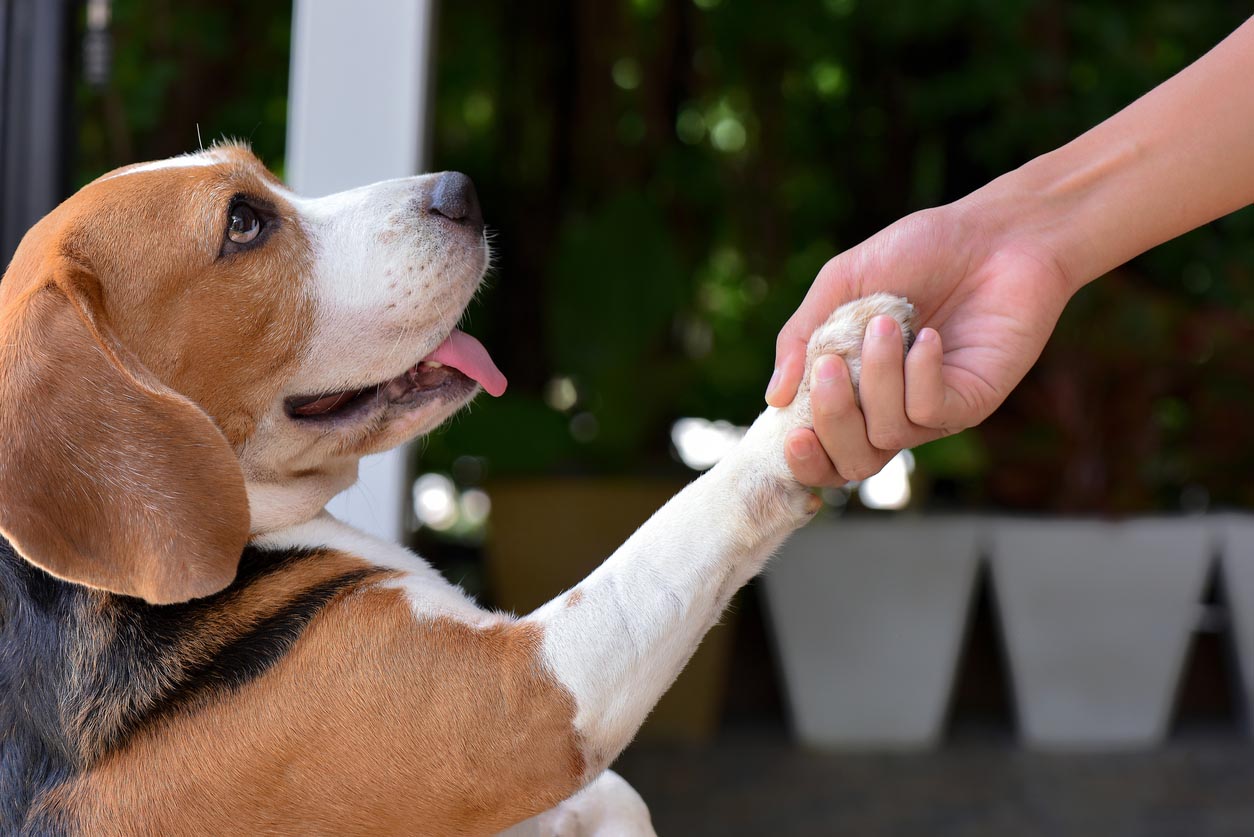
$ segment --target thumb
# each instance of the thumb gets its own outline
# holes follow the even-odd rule
[[[809,339],[816,328],[828,319],[835,309],[859,295],[856,285],[848,277],[848,259],[838,255],[827,262],[819,273],[798,309],[783,327],[777,338],[774,371],[766,393],[766,401],[773,407],[786,407],[795,396],[805,368],[806,352]]]
[[[808,340],[782,332],[777,340],[775,367],[765,396],[768,404],[778,408],[786,407],[795,396],[804,372]]]

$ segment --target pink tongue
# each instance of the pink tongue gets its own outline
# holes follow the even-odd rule
[[[481,385],[488,393],[495,397],[501,395],[505,392],[507,384],[506,378],[495,365],[484,346],[475,338],[455,328],[445,341],[431,354],[423,360],[434,361],[452,367]]]

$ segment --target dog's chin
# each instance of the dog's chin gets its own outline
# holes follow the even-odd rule
[[[335,392],[285,398],[283,408],[287,420],[303,430],[322,436],[339,436],[349,443],[354,453],[365,454],[381,451],[436,428],[475,397],[481,389],[479,384],[455,368],[435,362],[422,361],[393,378],[363,387]]]
[[[355,447],[355,452],[361,455],[369,455],[391,449],[422,435],[432,432],[468,404],[481,391],[479,386],[471,382],[470,387],[459,395],[448,394],[436,400],[394,405],[379,418],[379,423]]]

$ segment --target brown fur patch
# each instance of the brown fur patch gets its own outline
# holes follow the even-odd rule
[[[0,286],[0,433],[6,441],[6,459],[0,463],[0,529],[26,558],[60,577],[155,602],[181,601],[221,590],[230,580],[250,527],[248,505],[237,454],[299,359],[313,319],[312,302],[305,286],[310,246],[293,210],[274,197],[265,168],[243,148],[224,148],[218,165],[146,171],[94,181],[50,213],[25,236]],[[270,209],[272,230],[256,249],[220,257],[230,203],[241,194]]]
[[[244,148],[227,146],[216,149],[227,161],[218,165],[142,172],[93,182],[64,204],[61,246],[91,264],[100,283],[102,308],[116,334],[158,378],[205,409],[236,448],[246,439],[299,359],[312,328],[313,301],[306,284],[310,270],[310,243],[294,209],[277,197],[269,185],[278,181]],[[230,201],[240,195],[275,213],[266,240],[255,249],[219,258]]]
[[[180,601],[220,590],[231,581],[248,533],[249,513],[240,466],[226,440],[202,411],[131,362],[130,354],[107,335],[81,295],[68,287],[78,280],[75,268],[53,263],[48,285],[38,287],[9,308],[0,307],[0,321],[12,315],[11,326],[0,340],[0,380],[0,437],[5,438],[5,454],[0,464],[0,530],[27,559],[58,577],[156,602]]]
[[[323,550],[285,554],[248,551],[238,582],[217,596],[187,604],[158,609],[97,591],[85,592],[75,617],[77,630],[69,667],[72,677],[61,694],[67,741],[73,742],[80,766],[90,765],[120,746],[138,728],[165,714],[187,710],[215,697],[219,690],[231,688],[231,682],[265,670],[270,655],[281,654],[282,640],[275,635],[296,630],[342,588],[395,575],[337,551]],[[222,657],[237,643],[249,639],[268,645],[223,664]],[[113,677],[101,680],[106,671]]]
[[[539,628],[519,622],[481,630],[444,618],[417,621],[400,590],[363,586],[339,597],[314,619],[290,653],[263,676],[234,694],[164,721],[57,793],[55,801],[85,834],[104,828],[117,835],[390,834],[474,835],[492,833],[553,806],[579,787],[585,766],[573,727],[573,699],[542,669]]]

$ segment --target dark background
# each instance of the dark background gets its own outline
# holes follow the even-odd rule
[[[1249,16],[1246,3],[1181,1],[919,0],[635,0],[509,3],[459,0],[441,4],[434,70],[434,169],[460,169],[475,178],[494,237],[497,264],[468,321],[509,375],[512,387],[423,444],[416,467],[450,475],[459,490],[486,487],[500,517],[508,484],[570,485],[588,497],[607,483],[670,487],[692,475],[672,449],[671,424],[686,415],[746,424],[761,407],[776,335],[825,261],[906,213],[952,200],[1084,131],[1197,58]],[[1254,368],[1254,212],[1248,209],[1158,248],[1089,286],[1072,302],[1038,365],[1000,411],[982,426],[917,450],[911,510],[1104,514],[1201,512],[1254,506],[1254,436],[1248,422]],[[626,754],[621,769],[649,798],[663,834],[796,833],[916,834],[1192,834],[1204,809],[1236,813],[1208,833],[1244,833],[1250,758],[1244,749],[1173,751],[1147,759],[1048,760],[1007,750],[1016,723],[991,600],[980,588],[951,709],[949,750],[927,756],[838,759],[799,752],[789,743],[769,638],[753,587],[737,603],[716,732],[643,743]],[[68,182],[76,186],[117,165],[183,153],[220,136],[243,137],[282,175],[290,35],[289,4],[214,0],[118,0],[113,4],[111,76],[102,85],[73,74]],[[1239,726],[1223,634],[1199,632],[1181,685],[1174,730],[1217,724],[1230,739]],[[413,541],[444,570],[489,601],[509,602],[511,592],[485,568],[485,526],[462,523],[447,531],[420,528]],[[830,514],[872,514],[844,491]]]
[[[1250,10],[1238,2],[1029,2],[1022,0],[701,2],[513,3],[461,0],[441,5],[435,73],[435,169],[460,169],[474,176],[495,234],[496,271],[470,321],[511,376],[511,392],[429,444],[425,465],[447,469],[457,453],[480,455],[490,474],[678,473],[667,435],[675,417],[692,415],[747,423],[760,406],[776,334],[825,260],[910,211],[947,202],[1085,130],[1192,61],[1238,25]],[[1247,210],[1158,248],[1089,287],[1071,305],[1042,360],[1002,410],[984,426],[919,450],[915,492],[918,507],[1119,513],[1242,506],[1254,502],[1254,438],[1244,421],[1254,369],[1254,214]],[[78,89],[76,179],[80,183],[120,163],[181,153],[216,136],[246,137],[267,163],[282,172],[290,16],[287,4],[121,0],[114,4],[115,69],[107,87]],[[562,413],[545,404],[545,386],[558,375],[574,380],[579,401]],[[592,416],[583,433],[570,431],[576,414]]]

